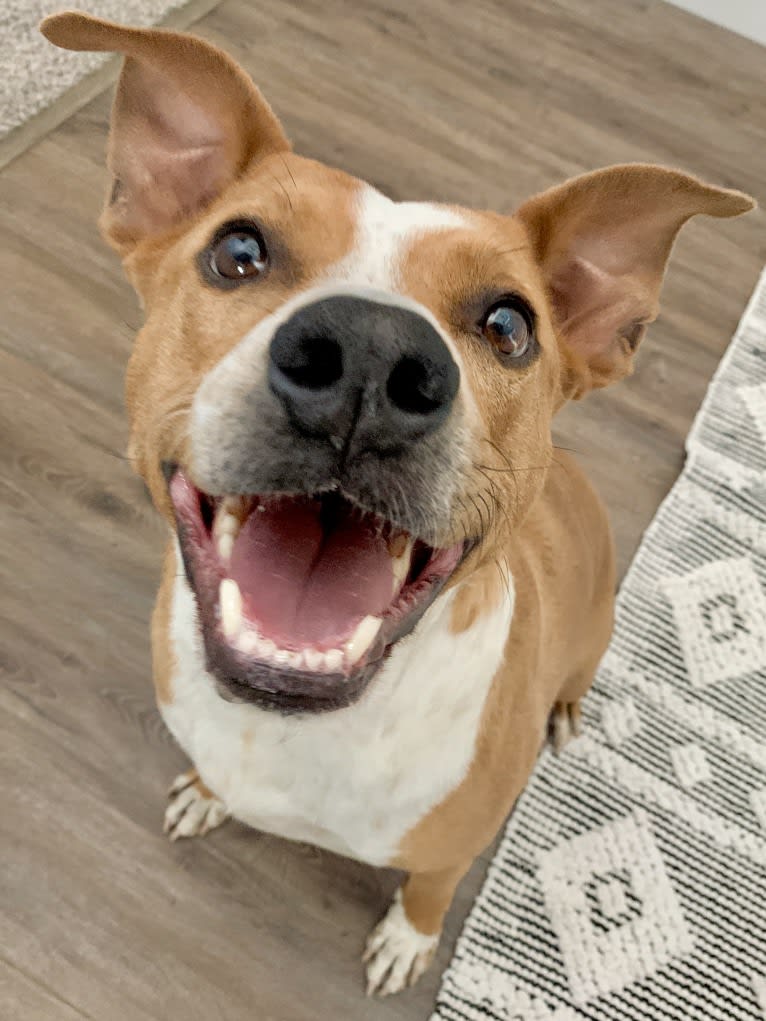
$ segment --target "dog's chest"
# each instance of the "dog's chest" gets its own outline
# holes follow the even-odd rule
[[[360,701],[349,708],[322,715],[288,717],[221,699],[204,667],[193,597],[183,577],[177,578],[171,621],[171,640],[176,661],[172,703],[161,706],[165,721],[208,785],[225,802],[234,816],[254,827],[292,839],[306,841],[379,866],[391,862],[404,835],[464,778],[471,761],[486,695],[501,660],[512,613],[512,596],[504,595],[501,605],[483,615],[470,630],[454,636],[449,629],[451,593],[439,600],[428,612],[413,635],[401,642]]]

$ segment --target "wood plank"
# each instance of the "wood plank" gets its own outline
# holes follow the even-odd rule
[[[53,991],[47,990],[35,980],[0,958],[0,1016],[11,1018],[22,1018],[26,1021],[87,1021],[89,1016],[74,1008]]]
[[[228,1021],[356,1018],[413,1021],[428,1018],[439,976],[484,871],[480,862],[459,890],[436,966],[416,989],[390,1001],[364,1001],[359,955],[367,930],[384,908],[397,877],[229,824],[204,840],[169,846],[160,833],[165,787],[184,762],[156,715],[149,678],[148,622],[164,534],[124,456],[123,369],[141,311],[94,227],[106,181],[102,162],[110,97],[101,95],[0,172],[0,642],[0,745],[1,797],[0,944],[4,947],[3,1017],[132,1020],[219,1017]],[[476,3],[326,0],[225,0],[198,28],[244,61],[267,93],[300,150],[367,178],[396,198],[430,198],[510,210],[525,196],[579,171],[629,158],[675,164],[764,198],[764,50],[654,0],[615,4],[609,0],[482,0]],[[576,449],[612,510],[622,570],[682,463],[684,437],[766,256],[766,216],[759,212],[738,222],[696,221],[684,230],[670,267],[661,321],[652,329],[632,380],[564,411],[557,424],[557,442]]]

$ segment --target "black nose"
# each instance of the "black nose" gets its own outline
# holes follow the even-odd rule
[[[459,386],[459,370],[440,334],[423,316],[410,309],[349,296],[335,296],[303,307],[277,329],[270,346],[269,385],[285,408],[293,425],[303,433],[326,439],[339,449],[352,443],[354,448],[393,452],[437,428],[447,417]]]

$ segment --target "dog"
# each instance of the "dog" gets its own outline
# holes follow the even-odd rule
[[[615,563],[606,512],[573,458],[552,446],[551,421],[563,404],[627,376],[646,326],[655,318],[666,263],[678,230],[695,213],[727,218],[750,210],[751,198],[654,165],[623,165],[590,172],[527,200],[511,216],[431,203],[395,202],[347,173],[294,154],[278,120],[247,74],[221,50],[192,34],[125,27],[71,11],[47,18],[40,29],[51,42],[72,50],[119,51],[125,58],[113,108],[108,158],[113,184],[100,222],[147,314],[126,370],[131,459],[170,531],[152,624],[154,682],[161,716],[194,765],[173,784],[164,827],[172,839],[204,834],[232,816],[253,827],[409,874],[364,950],[368,993],[391,994],[418,980],[433,957],[456,885],[497,832],[524,786],[549,731],[558,749],[580,728],[580,709],[612,630]]]

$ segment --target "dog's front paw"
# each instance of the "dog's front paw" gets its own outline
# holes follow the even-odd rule
[[[229,814],[225,804],[219,799],[202,783],[196,770],[190,769],[176,778],[169,791],[169,803],[166,810],[163,829],[172,842],[181,837],[203,836],[223,823]]]
[[[399,992],[408,986],[414,985],[425,971],[433,959],[439,940],[439,935],[428,935],[419,932],[408,919],[404,908],[400,888],[387,914],[369,936],[363,960],[367,965],[367,996],[377,994],[384,996]]]

